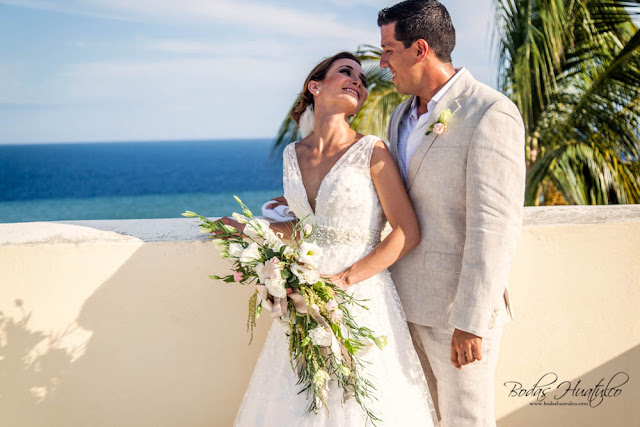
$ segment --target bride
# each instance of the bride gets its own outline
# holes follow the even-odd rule
[[[376,334],[387,335],[388,344],[382,351],[372,347],[362,358],[368,362],[364,373],[375,387],[375,399],[366,403],[385,426],[435,426],[437,421],[421,366],[412,344],[403,310],[387,268],[418,244],[420,239],[417,220],[399,172],[387,147],[379,138],[371,135],[364,136],[349,127],[347,119],[358,112],[367,97],[366,83],[359,60],[350,53],[342,52],[319,63],[308,76],[298,101],[290,116],[300,124],[304,139],[285,147],[283,179],[285,199],[297,218],[305,218],[314,225],[316,243],[323,249],[318,271],[366,304],[369,311],[355,306],[350,310],[360,325],[373,329]],[[235,421],[235,426],[365,426],[372,422],[354,398],[343,401],[342,392],[334,380],[330,386],[328,404],[329,414],[323,407],[316,413],[307,414],[307,398],[297,383],[298,378],[291,368],[285,329],[276,321],[272,325]],[[291,224],[275,223],[272,228],[290,238]],[[387,219],[393,230],[381,243],[380,235]],[[224,222],[242,231],[243,225],[224,217]]]

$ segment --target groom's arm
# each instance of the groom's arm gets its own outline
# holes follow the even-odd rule
[[[503,296],[522,223],[525,179],[524,128],[517,108],[509,100],[499,100],[485,112],[474,130],[469,147],[466,176],[466,232],[461,271],[457,293],[452,306],[449,323],[457,329],[480,337],[487,336],[491,333],[492,317],[503,302]]]

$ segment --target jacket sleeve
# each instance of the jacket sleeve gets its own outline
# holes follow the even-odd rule
[[[466,233],[459,284],[448,322],[454,327],[483,337],[490,336],[493,318],[503,302],[503,296],[508,279],[511,262],[514,257],[522,223],[525,181],[525,135],[521,117],[516,107],[509,100],[500,100],[490,106],[482,116],[472,133],[467,160],[466,183]]]

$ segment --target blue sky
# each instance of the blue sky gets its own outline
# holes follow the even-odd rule
[[[354,50],[361,44],[380,45],[376,20],[378,9],[393,3],[379,0],[319,0],[312,2],[273,0],[0,0],[0,143],[245,138],[273,137],[312,66],[322,58],[342,50]],[[454,65],[467,67],[476,78],[495,87],[495,62],[490,55],[492,0],[444,0],[456,24],[458,43],[453,55]]]

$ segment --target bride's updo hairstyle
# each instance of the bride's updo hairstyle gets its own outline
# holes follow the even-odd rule
[[[361,65],[360,59],[348,52],[341,52],[331,57],[325,59],[315,66],[306,79],[304,83],[302,91],[297,100],[290,113],[290,117],[297,123],[300,123],[300,118],[308,106],[314,104],[314,97],[308,89],[308,85],[310,81],[320,81],[324,80],[329,69],[334,62],[340,59],[349,59],[354,61]]]

